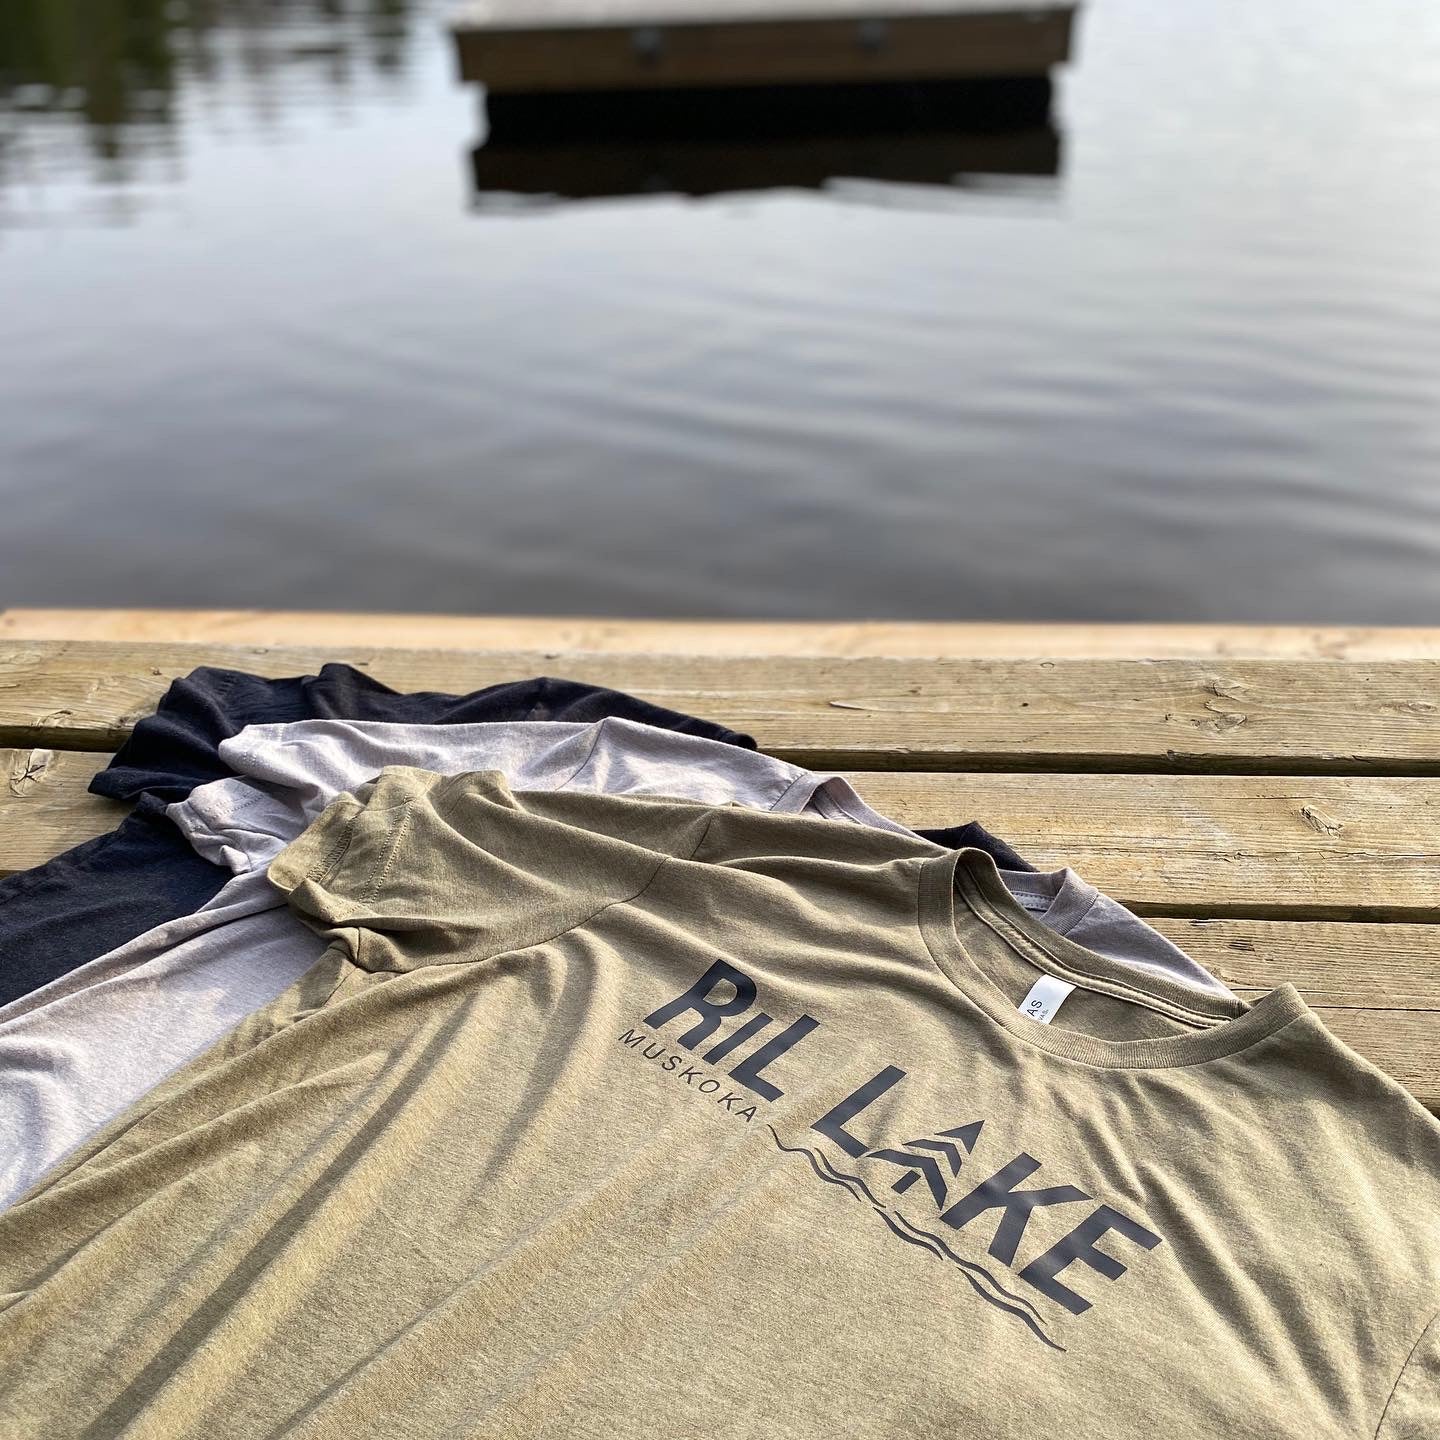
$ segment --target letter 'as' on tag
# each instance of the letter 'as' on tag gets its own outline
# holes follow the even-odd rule
[[[1056,977],[1045,975],[1037,980],[1018,1007],[1023,1014],[1043,1024],[1049,1023],[1065,999],[1075,990],[1076,986]]]

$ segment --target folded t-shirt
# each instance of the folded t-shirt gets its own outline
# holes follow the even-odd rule
[[[1407,1094],[1335,1039],[1289,985],[1249,1005],[1126,968],[1047,930],[1014,901],[980,851],[945,851],[892,831],[789,815],[572,791],[514,794],[496,774],[449,777],[401,769],[334,805],[271,865],[271,877],[331,946],[302,981],[127,1113],[0,1222],[0,1390],[17,1433],[243,1436],[632,1440],[645,1436],[985,1435],[986,1440],[1209,1440],[1296,1435],[1411,1440],[1440,1434],[1440,1128]],[[1023,1011],[1044,982],[1075,986],[1044,1025]]]
[[[746,751],[617,717],[588,726],[565,724],[426,727],[378,722],[308,721],[287,725],[252,725],[219,747],[235,779],[202,787],[168,813],[198,852],[238,873],[265,866],[341,793],[355,790],[388,766],[400,765],[447,774],[498,769],[516,789],[590,789],[616,794],[672,795],[703,803],[734,804],[780,813],[810,813],[921,837],[947,848],[982,848],[994,858],[1008,888],[1042,923],[1114,958],[1228,996],[1229,989],[1172,942],[1068,868],[1041,874],[1026,862],[1012,868],[1013,851],[976,822],[915,832],[874,810],[840,774],[811,772],[762,752]]]
[[[323,943],[294,918],[263,874],[270,861],[342,791],[356,789],[389,763],[414,763],[450,773],[481,768],[503,771],[517,787],[671,795],[782,812],[803,812],[910,834],[870,808],[841,776],[816,775],[755,751],[613,717],[588,725],[552,721],[445,726],[326,721],[249,728],[219,746],[224,762],[246,778],[210,782],[169,808],[170,817],[198,851],[236,875],[208,904],[0,1008],[0,1205],[9,1202],[66,1153],[169,1073],[301,976],[323,950]],[[1228,995],[1222,985],[1156,932],[1068,871],[1046,876],[1016,872],[1013,878],[1046,919],[1078,936],[1101,935],[1130,961]]]
[[[254,722],[286,723],[313,718],[361,719],[409,724],[446,724],[532,720],[587,723],[613,715],[753,750],[754,740],[724,726],[668,710],[622,693],[581,683],[542,677],[498,684],[465,696],[425,692],[400,694],[347,664],[327,664],[317,676],[268,678],[205,666],[172,683],[154,715],[142,718],[106,769],[96,775],[88,788],[97,795],[135,802],[135,809],[114,829],[30,870],[0,879],[0,1005],[25,994],[167,922],[191,913],[212,899],[229,875],[196,853],[165,818],[164,808],[203,784],[229,775],[219,744]]]

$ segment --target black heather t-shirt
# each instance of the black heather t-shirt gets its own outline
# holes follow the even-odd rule
[[[328,664],[317,675],[274,679],[205,666],[172,683],[154,715],[139,720],[130,738],[88,788],[96,794],[136,804],[115,830],[90,840],[33,869],[0,880],[0,1005],[28,993],[158,925],[193,912],[209,901],[231,875],[198,856],[164,814],[166,805],[183,799],[196,787],[232,774],[219,756],[219,744],[251,724],[331,719],[447,724],[532,720],[586,723],[615,716],[754,750],[755,740],[727,727],[669,710],[622,693],[573,681],[541,677],[497,684],[465,696],[423,692],[401,694],[347,664]]]
[[[562,679],[539,677],[501,683],[464,696],[427,692],[399,693],[347,664],[327,664],[317,676],[268,678],[204,666],[173,682],[154,714],[142,719],[106,769],[93,777],[90,792],[135,805],[116,828],[33,869],[0,880],[0,1005],[29,993],[154,927],[195,911],[212,899],[231,874],[197,855],[165,815],[166,805],[186,798],[195,787],[232,774],[219,755],[219,744],[248,726],[325,718],[406,723],[453,724],[531,720],[587,723],[613,716],[754,750],[754,738],[713,722],[669,710],[620,692]],[[1006,870],[1034,869],[1003,842],[974,822],[919,834],[949,848],[984,848]]]

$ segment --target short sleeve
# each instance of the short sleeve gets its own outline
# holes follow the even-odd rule
[[[244,724],[255,697],[238,693],[250,679],[264,694],[277,683],[221,669],[202,667],[172,682],[153,714],[140,718],[107,767],[92,778],[90,791],[114,799],[171,802],[184,798],[194,787],[228,774],[219,757],[218,744]]]
[[[406,971],[429,965],[464,963],[543,943],[581,925],[608,905],[632,899],[647,887],[668,858],[693,853],[713,813],[702,806],[595,795],[512,792],[498,771],[449,777],[397,766],[354,795],[343,795],[271,863],[269,877],[305,923],[346,948],[355,964],[374,971]]]
[[[1402,1368],[1376,1432],[1376,1440],[1435,1440],[1440,1434],[1440,1313],[1436,1314],[1416,1342]]]

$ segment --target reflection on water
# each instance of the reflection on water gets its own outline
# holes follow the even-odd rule
[[[1272,0],[1215,17],[1210,0],[1093,0],[1051,104],[1000,127],[950,115],[712,126],[516,128],[502,111],[486,145],[481,97],[459,82],[436,0],[0,0],[0,602],[660,613],[1435,621],[1440,580],[1440,9],[1430,0]],[[504,209],[475,200],[496,190],[614,198]]]
[[[339,0],[31,0],[0,0],[0,203],[15,201],[14,192],[78,170],[104,188],[176,177],[175,163],[183,151],[184,113],[177,104],[177,95],[239,82],[247,93],[251,122],[258,132],[280,125],[290,101],[318,84],[339,93],[399,75],[405,66],[413,19],[411,0],[370,0],[358,6]],[[117,192],[114,218],[124,218],[127,208]]]
[[[491,96],[487,105],[488,133],[471,157],[479,202],[495,192],[578,198],[673,192],[696,196],[783,187],[818,187],[840,176],[909,184],[951,185],[976,175],[1056,176],[1061,144],[1050,114],[1052,86],[1047,78],[950,82],[825,85]]]
[[[171,104],[175,83],[174,23],[163,0],[25,0],[8,0],[0,27],[0,76],[8,104],[22,111],[58,113],[74,119],[98,161],[112,163],[124,159],[128,140],[142,142],[173,123]],[[203,33],[203,20],[193,28]]]

